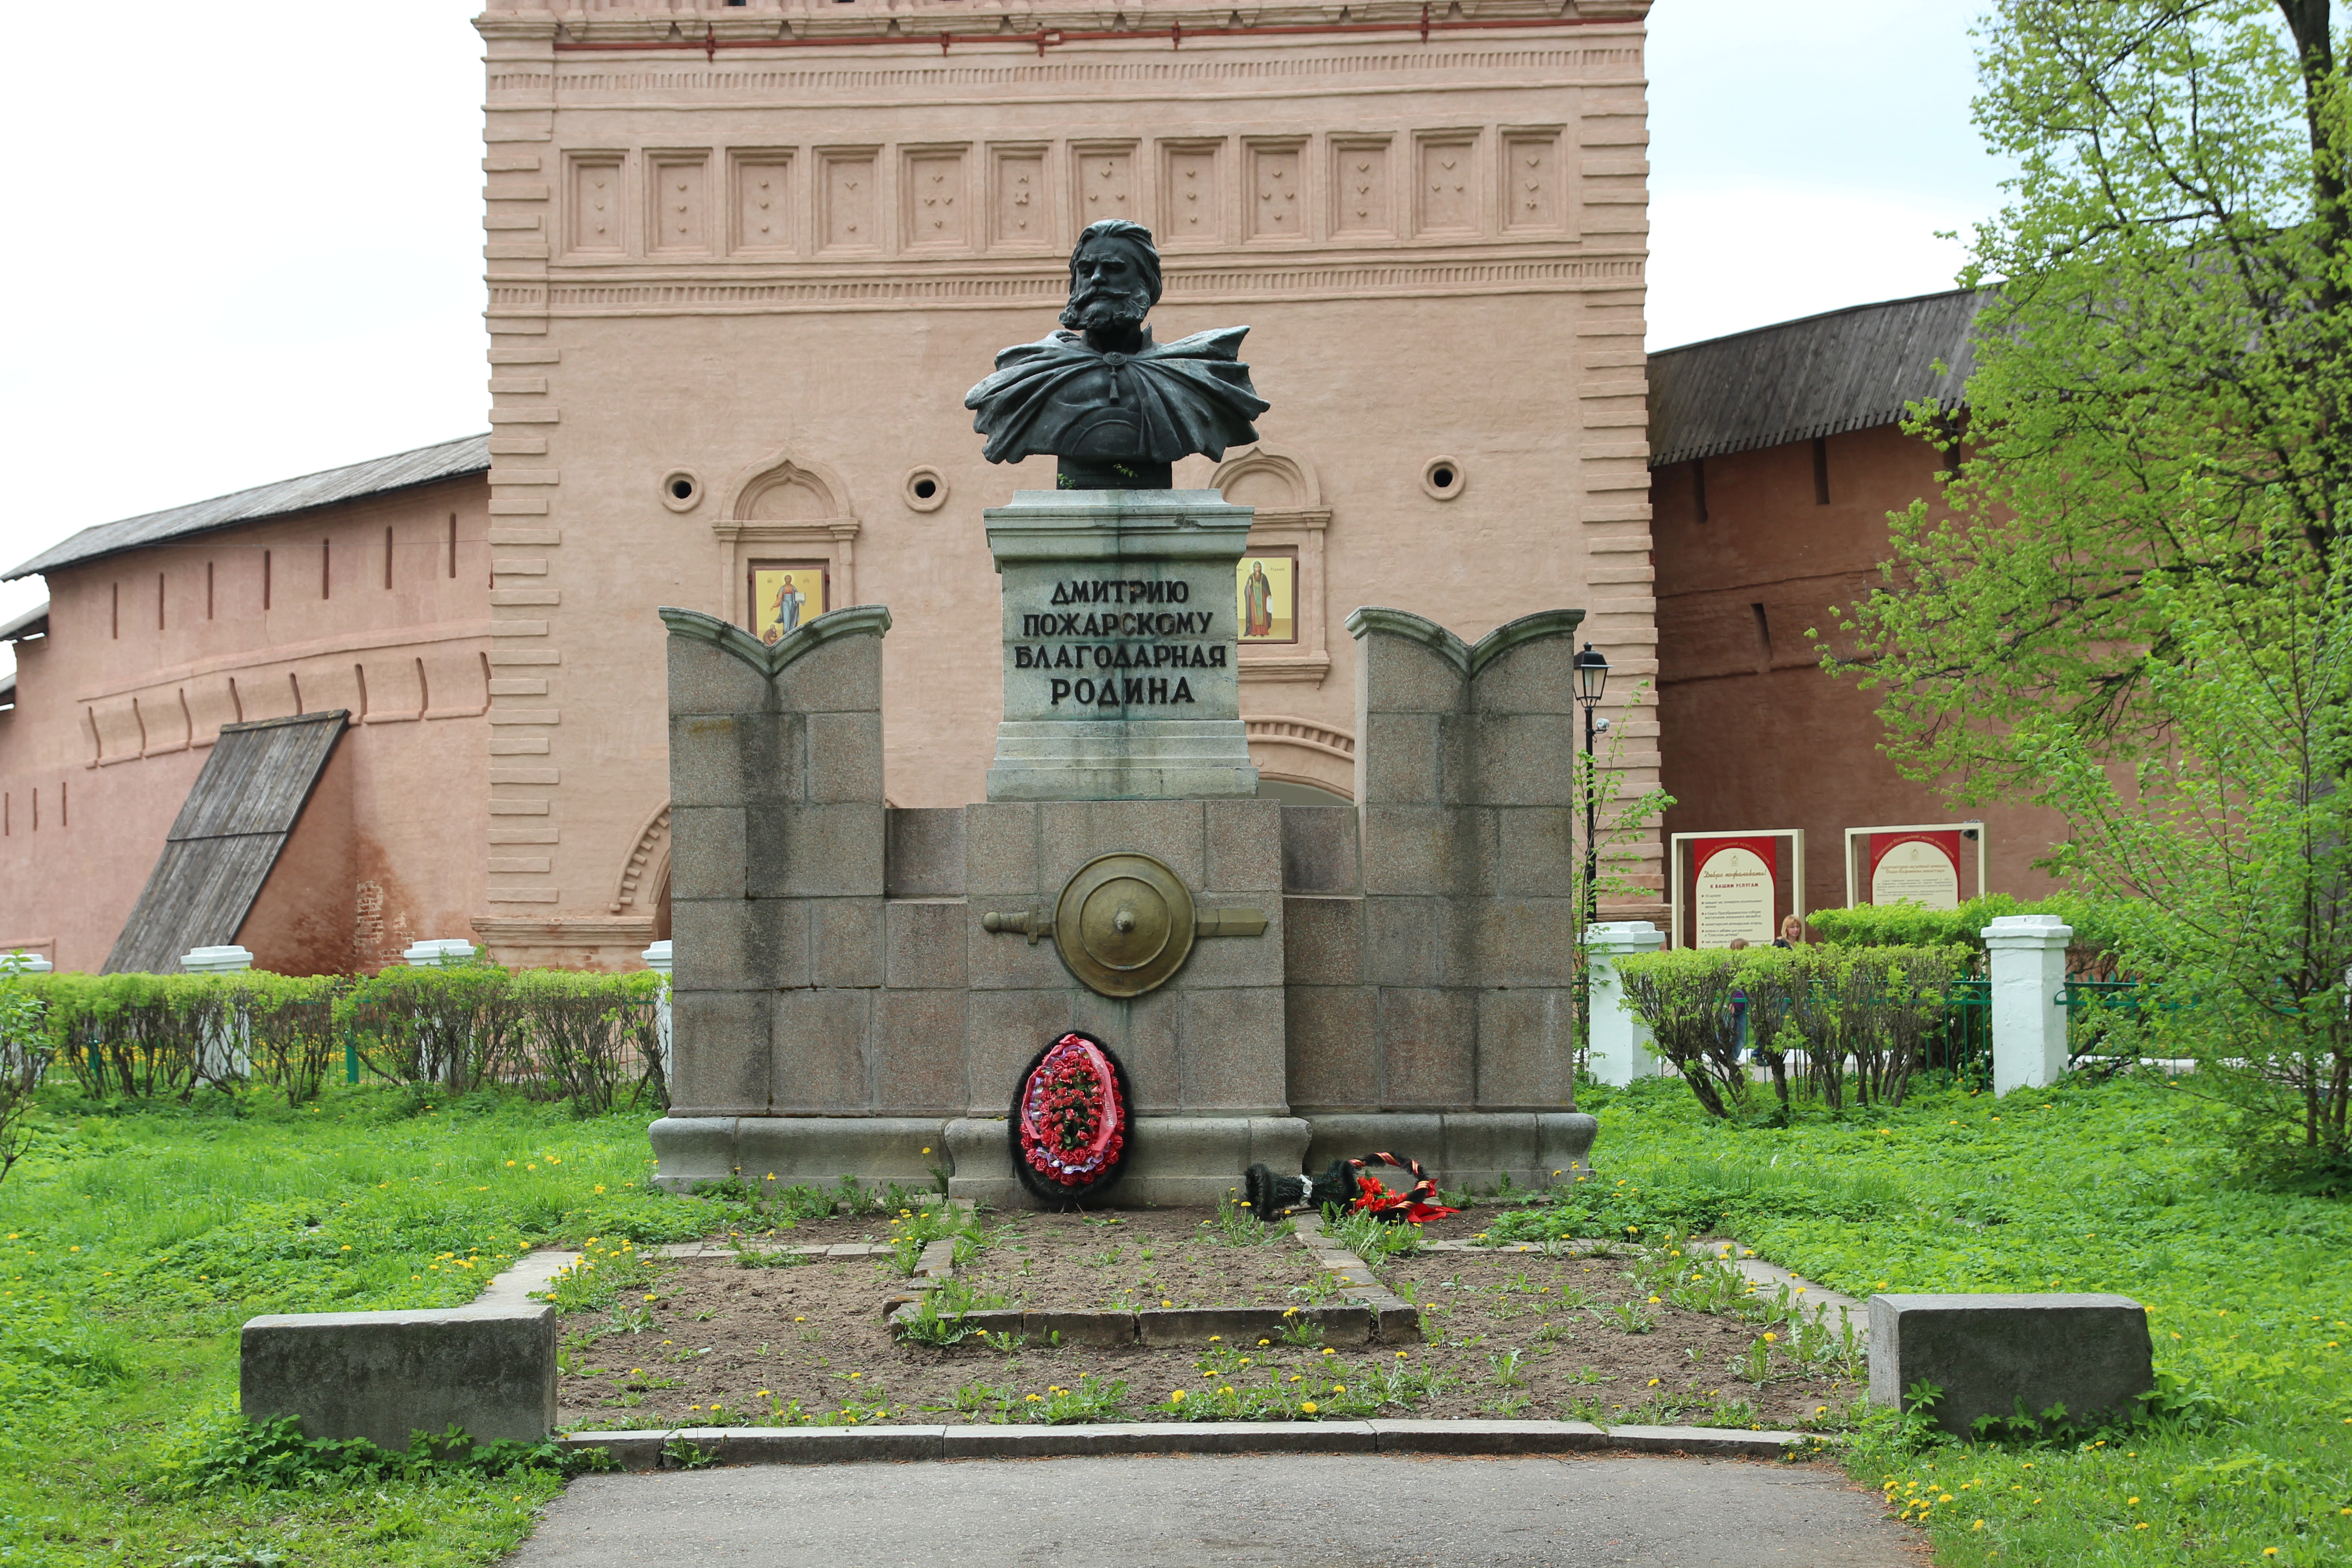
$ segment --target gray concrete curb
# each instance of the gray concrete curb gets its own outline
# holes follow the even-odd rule
[[[798,1464],[1129,1455],[1234,1454],[1434,1454],[1480,1456],[1601,1452],[1663,1453],[1769,1458],[1809,1456],[1838,1438],[1790,1432],[1670,1426],[1601,1427],[1581,1422],[1375,1420],[1281,1423],[1109,1424],[1066,1426],[891,1426],[800,1428],[712,1427],[572,1433],[558,1439],[566,1450],[604,1449],[626,1470],[680,1468],[663,1452],[673,1438],[690,1444],[724,1464]]]

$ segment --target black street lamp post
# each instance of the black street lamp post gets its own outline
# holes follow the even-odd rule
[[[1585,783],[1585,922],[1589,927],[1597,918],[1597,815],[1598,777],[1595,755],[1596,721],[1595,710],[1603,695],[1610,668],[1609,662],[1588,643],[1572,661],[1577,681],[1576,698],[1584,711],[1584,743],[1588,766]]]

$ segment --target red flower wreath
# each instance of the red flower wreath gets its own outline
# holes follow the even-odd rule
[[[1402,1160],[1389,1153],[1377,1153],[1363,1160],[1348,1162],[1355,1173],[1356,1198],[1349,1205],[1350,1211],[1370,1213],[1380,1218],[1418,1225],[1460,1212],[1432,1201],[1437,1197],[1436,1185],[1416,1161]],[[1412,1178],[1412,1184],[1404,1191],[1391,1191],[1363,1167],[1375,1163],[1397,1168]]]
[[[1066,1188],[1085,1187],[1116,1166],[1126,1145],[1127,1115],[1115,1067],[1101,1045],[1085,1036],[1071,1032],[1049,1048],[1028,1077],[1022,1096],[1018,1128],[1019,1148],[1023,1162],[1045,1179]]]

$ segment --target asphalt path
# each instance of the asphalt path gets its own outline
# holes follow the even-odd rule
[[[548,1510],[540,1529],[509,1562],[515,1568],[606,1568],[651,1563],[727,1568],[1530,1568],[1634,1564],[1685,1568],[1782,1563],[1810,1568],[1919,1568],[1927,1560],[1917,1536],[1887,1520],[1875,1494],[1854,1490],[1833,1466],[1644,1457],[1491,1457],[1370,1456],[1167,1456],[759,1467],[581,1478]]]

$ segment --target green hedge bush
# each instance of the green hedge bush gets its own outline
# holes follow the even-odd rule
[[[189,1099],[204,1087],[223,1090],[266,1084],[297,1105],[316,1099],[330,1072],[458,1094],[487,1085],[516,1089],[533,1099],[564,1101],[579,1115],[602,1114],[622,1100],[667,1105],[656,1002],[661,977],[650,972],[614,975],[562,971],[508,971],[485,963],[443,968],[394,967],[372,976],[289,977],[258,972],[181,975],[57,973],[15,977],[17,992],[33,1005],[20,1013],[9,1047],[40,1054],[72,1074],[92,1099]]]
[[[1797,1092],[1833,1111],[1848,1103],[1900,1105],[1925,1058],[1927,1042],[1944,1026],[1952,988],[1966,966],[1957,944],[1883,947],[1804,946],[1792,949],[1677,950],[1616,959],[1628,1005],[1651,1030],[1659,1055],[1676,1069],[1707,1114],[1726,1119],[1749,1110],[1754,1084],[1740,1057],[1739,1004],[1744,1002],[1748,1045],[1768,1072],[1780,1112],[1792,1108],[1791,1056],[1803,1056]]]
[[[1811,931],[1829,945],[1846,947],[1962,947],[1980,955],[1985,951],[1981,932],[1996,917],[2034,913],[2054,914],[2073,928],[2073,949],[2108,953],[2121,945],[2128,913],[2111,901],[2072,893],[2056,893],[2037,900],[2022,901],[2011,895],[1996,893],[1968,900],[1950,911],[1931,910],[1912,902],[1816,910],[1804,916]]]

